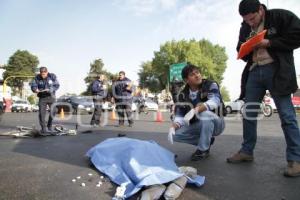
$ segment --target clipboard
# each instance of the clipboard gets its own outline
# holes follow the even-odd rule
[[[264,30],[260,32],[259,33],[248,40],[242,44],[238,53],[237,59],[241,59],[242,58],[248,54],[253,51],[254,47],[261,42],[264,38],[267,31],[268,30]]]

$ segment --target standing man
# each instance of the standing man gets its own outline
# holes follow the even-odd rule
[[[94,113],[91,120],[91,125],[95,127],[98,126],[100,126],[100,119],[102,110],[102,106],[103,100],[106,95],[105,90],[106,88],[104,84],[104,75],[102,74],[97,75],[97,76],[95,81],[93,81],[92,86],[92,91],[94,106]]]
[[[125,78],[125,74],[124,70],[119,72],[119,77],[113,86],[113,97],[116,104],[116,107],[119,119],[119,126],[124,126],[124,112],[126,113],[129,125],[131,127],[133,126],[132,111],[131,109],[132,105],[132,85],[131,80],[126,77]]]
[[[40,74],[36,75],[36,76],[31,85],[31,89],[35,94],[36,92],[39,99],[39,121],[41,128],[41,133],[44,134],[52,133],[53,132],[52,127],[52,122],[55,115],[56,110],[55,108],[51,108],[51,105],[56,101],[55,92],[59,89],[59,85],[60,86],[55,74],[51,73],[49,73],[47,68],[45,67],[40,67]],[[50,112],[48,121],[46,126],[46,120],[47,106],[49,106]]]
[[[196,66],[189,64],[182,69],[182,77],[186,84],[183,90],[179,93],[177,102],[175,105],[175,118],[172,126],[175,130],[175,134],[173,137],[174,141],[191,144],[197,147],[196,151],[191,155],[191,160],[195,161],[207,158],[209,155],[210,147],[213,142],[215,136],[220,135],[223,131],[225,127],[225,124],[223,116],[223,110],[224,106],[218,84],[213,81],[202,79],[200,72]],[[188,118],[188,123],[185,119],[187,115],[191,115]]]
[[[254,49],[251,53],[243,58],[247,63],[242,76],[242,92],[245,96],[245,110],[243,122],[243,141],[241,149],[231,157],[226,159],[228,163],[238,163],[246,161],[254,161],[253,153],[257,138],[257,117],[260,104],[265,94],[266,90],[270,91],[276,105],[280,117],[282,129],[284,133],[287,145],[286,152],[286,158],[288,163],[286,171],[284,173],[285,176],[300,176],[300,134],[295,112],[291,99],[291,94],[295,92],[298,88],[296,78],[293,54],[293,50],[300,46],[300,21],[298,17],[290,11],[281,9],[275,9],[269,10],[257,0],[241,0],[239,7],[239,12],[243,19],[241,27],[237,49],[250,37],[265,29],[267,33],[265,37]]]

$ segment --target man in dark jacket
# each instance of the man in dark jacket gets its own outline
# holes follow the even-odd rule
[[[218,84],[216,82],[203,79],[197,67],[193,65],[189,64],[182,69],[182,77],[186,84],[183,90],[179,93],[177,102],[175,105],[175,118],[170,130],[175,129],[175,133],[173,137],[174,141],[191,144],[197,146],[197,150],[192,154],[191,159],[193,162],[208,157],[211,143],[213,142],[212,138],[222,133],[225,127],[225,124],[223,116],[223,111],[222,107],[224,107]]]
[[[92,91],[94,106],[94,112],[91,121],[91,125],[96,127],[100,125],[100,119],[102,110],[102,106],[103,100],[106,96],[107,92],[106,91],[106,87],[104,84],[104,75],[102,74],[97,75],[97,76],[95,81],[93,81],[91,89]]]
[[[240,151],[226,160],[230,163],[239,163],[245,161],[254,161],[253,152],[255,147],[257,136],[257,117],[261,102],[265,94],[266,90],[270,91],[276,105],[280,118],[287,145],[286,156],[288,167],[284,174],[287,176],[300,176],[300,134],[295,112],[291,99],[291,94],[295,92],[298,87],[296,77],[293,54],[293,50],[300,46],[300,19],[290,11],[279,9],[267,10],[266,6],[262,4],[257,0],[242,0],[239,6],[239,12],[243,20],[240,30],[239,40],[237,50],[239,50],[241,45],[250,37],[266,29],[267,31],[265,38],[256,46],[252,52],[243,58],[247,63],[242,76],[242,93],[241,98],[245,97],[245,110],[243,122],[243,142]]]
[[[31,89],[35,94],[36,92],[39,99],[39,121],[41,128],[41,133],[44,134],[52,133],[53,132],[52,127],[52,122],[55,115],[56,109],[51,107],[52,105],[56,100],[55,94],[59,87],[60,86],[55,74],[51,73],[49,73],[47,68],[45,67],[40,67],[40,74],[37,75],[31,84]],[[46,126],[46,120],[47,106],[49,107],[50,111],[49,118]]]
[[[132,113],[132,85],[131,80],[126,77],[125,78],[125,73],[124,71],[120,71],[118,80],[113,84],[113,95],[116,106],[117,111],[119,120],[119,126],[124,126],[124,112],[126,113],[128,121],[130,128],[133,124]]]

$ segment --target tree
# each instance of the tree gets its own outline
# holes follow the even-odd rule
[[[142,66],[139,74],[140,76],[140,80],[145,80],[149,77],[154,77],[159,81],[159,85],[163,88],[167,87],[168,82],[169,68],[171,64],[186,62],[189,62],[199,67],[199,69],[204,78],[212,79],[217,81],[220,85],[223,79],[223,74],[226,68],[226,62],[228,58],[225,52],[225,48],[218,45],[214,45],[207,40],[203,39],[199,41],[193,39],[188,41],[186,40],[174,41],[176,40],[169,41],[160,46],[160,50],[154,52],[154,57],[151,62],[151,73],[147,73],[147,69],[142,63]],[[149,75],[146,77],[144,76]]]
[[[81,94],[84,95],[92,95],[91,90],[93,80],[94,81],[98,74],[104,74],[108,80],[113,80],[115,76],[115,75],[105,70],[104,69],[104,64],[102,60],[103,59],[97,59],[93,61],[94,62],[90,64],[90,69],[88,75],[84,80],[87,86],[87,87],[86,91]]]
[[[17,50],[9,59],[8,63],[4,67],[5,70],[3,74],[3,78],[4,80],[9,77],[12,76],[34,76],[38,66],[39,62],[38,57],[35,56],[26,50]],[[12,87],[13,93],[14,94],[19,93],[20,97],[22,95],[22,91],[24,86],[24,81],[29,79],[25,77],[17,77],[15,78],[9,78],[7,81],[7,85],[11,87]]]
[[[220,88],[222,89],[220,91],[224,102],[229,102],[230,100],[230,96],[228,91],[226,87],[224,86]]]
[[[152,62],[149,61],[147,62],[142,63],[141,68],[138,73],[139,79],[139,84],[142,89],[147,88],[152,92],[156,93],[162,90],[163,88],[163,86],[159,80],[157,75],[154,71],[152,66]]]
[[[36,104],[36,99],[37,99],[36,95],[33,95],[33,94],[29,96],[28,95],[27,99],[30,104]]]

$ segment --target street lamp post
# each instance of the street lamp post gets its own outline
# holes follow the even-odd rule
[[[23,75],[25,76],[18,75],[20,76],[8,76],[3,82],[3,95],[5,95],[6,89],[7,85],[6,87],[6,81],[7,83],[8,79],[13,78],[32,78],[36,76],[28,75]]]

